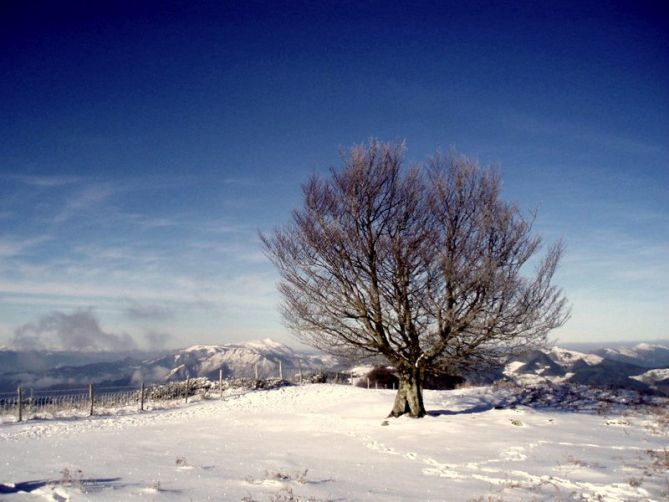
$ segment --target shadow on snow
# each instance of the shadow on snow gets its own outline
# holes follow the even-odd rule
[[[556,384],[547,382],[539,384],[523,385],[506,382],[492,387],[491,393],[475,396],[470,396],[463,409],[444,409],[428,410],[427,415],[435,417],[482,413],[495,409],[514,409],[520,406],[535,409],[593,414],[622,412],[632,407],[640,407],[657,405],[659,401],[666,401],[662,398],[648,394],[626,389],[605,388],[565,383]]]

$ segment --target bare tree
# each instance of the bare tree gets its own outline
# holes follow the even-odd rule
[[[566,302],[560,290],[550,284],[563,250],[562,243],[551,246],[530,277],[524,276],[526,265],[539,251],[541,239],[531,235],[532,221],[523,217],[516,207],[500,199],[500,177],[494,169],[481,169],[466,157],[437,154],[420,167],[403,167],[404,145],[374,142],[354,147],[342,156],[344,169],[332,171],[327,179],[315,175],[303,186],[304,207],[294,211],[292,224],[261,237],[267,253],[281,274],[279,289],[283,299],[282,312],[286,324],[304,342],[333,355],[382,356],[397,369],[401,381],[391,415],[425,416],[422,394],[424,378],[429,372],[461,370],[464,366],[491,363],[518,348],[542,344],[548,331],[563,324],[568,316]]]

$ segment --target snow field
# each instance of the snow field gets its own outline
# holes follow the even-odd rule
[[[420,420],[405,418],[383,420],[392,406],[393,391],[316,384],[254,392],[224,400],[202,401],[174,409],[130,415],[8,424],[0,426],[0,492],[10,500],[109,500],[130,499],[271,501],[292,500],[612,500],[664,500],[669,494],[669,474],[647,451],[662,452],[669,447],[666,427],[657,427],[655,417],[634,411],[624,415],[600,415],[528,408],[494,409],[505,390],[485,387],[448,391],[425,391],[425,402],[431,415]]]

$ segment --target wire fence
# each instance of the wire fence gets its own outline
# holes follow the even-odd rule
[[[204,378],[188,378],[184,381],[162,384],[127,386],[97,386],[93,384],[79,388],[41,390],[19,387],[15,393],[0,393],[0,419],[4,422],[56,418],[68,416],[86,416],[114,414],[123,411],[142,411],[172,406],[180,402],[186,402],[190,399],[208,399],[233,395],[252,388],[234,387],[230,381],[214,382]]]
[[[256,367],[251,375],[224,379],[222,369],[217,381],[204,377],[193,378],[187,377],[182,380],[167,383],[146,385],[142,382],[138,384],[126,386],[108,386],[92,384],[84,386],[43,390],[19,386],[16,392],[0,393],[0,423],[30,420],[80,416],[106,415],[122,412],[142,411],[176,406],[180,403],[186,403],[191,399],[214,399],[238,396],[255,389],[266,389],[290,383],[296,384],[321,382],[350,383],[350,374],[320,371],[304,371],[300,368],[283,368],[279,365],[276,372]]]
[[[55,418],[61,416],[73,416],[102,414],[105,410],[131,407],[144,408],[144,401],[151,387],[142,388],[141,386],[123,387],[98,387],[93,384],[85,387],[79,388],[41,390],[19,388],[15,393],[0,393],[0,418],[7,422],[13,416],[18,421],[33,419]]]

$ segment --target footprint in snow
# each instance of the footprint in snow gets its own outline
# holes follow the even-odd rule
[[[398,455],[401,454],[394,449],[395,448],[390,447],[386,447],[385,445],[374,440],[373,440],[365,444],[365,446],[373,450],[374,450],[393,455]]]
[[[372,442],[368,442],[365,446],[366,446],[371,449],[375,450],[379,450],[381,445],[378,442],[374,441],[370,441]]]
[[[502,460],[511,461],[521,461],[527,459],[527,455],[523,453],[524,449],[523,447],[512,447],[501,452],[500,457]]]
[[[424,468],[422,471],[424,475],[433,476],[444,477],[452,479],[461,479],[465,477],[457,472],[450,466],[446,464],[441,463],[432,458],[428,458],[424,460],[430,467]]]

